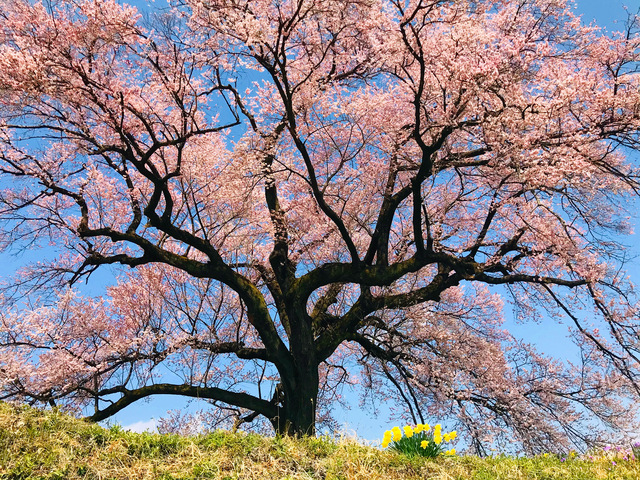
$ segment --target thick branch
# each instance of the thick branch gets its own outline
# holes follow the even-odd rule
[[[269,418],[277,416],[277,410],[275,405],[267,401],[245,393],[234,392],[214,387],[200,387],[188,385],[160,384],[155,384],[133,390],[129,390],[123,387],[101,392],[97,395],[102,395],[114,393],[122,393],[122,398],[105,408],[86,418],[91,421],[96,422],[106,419],[138,400],[153,395],[178,395],[220,401],[256,412]]]
[[[195,349],[205,350],[214,354],[222,354],[231,353],[242,359],[258,359],[268,361],[273,361],[268,350],[263,348],[257,348],[245,347],[243,342],[221,342],[217,343],[211,342],[207,342],[194,339],[188,341],[188,344]]]

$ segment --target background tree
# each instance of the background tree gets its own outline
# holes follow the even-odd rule
[[[9,251],[53,245],[59,256],[24,267],[3,289],[0,340],[0,398],[61,405],[100,421],[142,398],[162,393],[198,397],[234,413],[236,425],[266,419],[278,433],[312,434],[345,383],[361,383],[365,395],[397,396],[415,421],[442,414],[458,424],[477,451],[507,439],[530,453],[590,445],[606,430],[633,427],[635,419],[627,404],[640,394],[638,317],[621,264],[625,254],[617,239],[631,230],[624,208],[638,191],[637,170],[623,148],[637,146],[640,81],[635,69],[640,46],[633,18],[627,31],[610,37],[580,23],[566,0],[477,1],[413,0],[187,0],[156,16],[154,28],[145,28],[134,8],[109,0],[45,3],[3,0],[0,16],[0,147],[2,246]],[[547,358],[503,329],[501,294],[511,296],[523,321],[536,321],[539,310],[567,322],[581,357],[572,364]],[[116,266],[117,281],[100,297],[83,296],[78,284],[106,266]]]

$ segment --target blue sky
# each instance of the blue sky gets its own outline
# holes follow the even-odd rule
[[[134,404],[110,419],[108,423],[118,423],[126,427],[139,431],[155,428],[155,419],[165,415],[168,409],[185,408],[186,402],[178,398],[165,396]],[[356,395],[348,395],[353,401],[352,410],[345,412],[337,412],[336,416],[342,427],[343,434],[356,435],[362,440],[374,441],[380,438],[384,430],[390,428],[389,411],[385,408],[374,415],[370,412],[363,412],[358,406]],[[594,21],[612,31],[623,27],[627,15],[623,5],[627,4],[629,12],[637,12],[640,7],[640,0],[631,0],[624,2],[620,0],[577,0],[577,12],[583,15],[583,21],[587,23]],[[518,333],[539,346],[543,350],[550,354],[561,355],[566,344],[565,338],[566,332],[563,327],[553,326],[542,328],[538,325],[530,326],[517,326],[510,324],[509,328],[515,329]],[[3,255],[0,259],[0,278],[12,273],[17,263]],[[627,241],[632,244],[634,254],[640,254],[640,242],[636,234]],[[640,260],[636,260],[634,264],[629,265],[630,270],[640,271]],[[640,222],[636,220],[636,232],[640,227]],[[196,409],[196,405],[192,402],[191,409]],[[18,263],[23,263],[23,257]]]
[[[625,5],[629,12],[637,12],[640,7],[640,0],[575,0],[577,5],[577,12],[583,15],[583,22],[588,23],[594,19],[598,25],[605,26],[614,30],[617,25],[623,24],[626,19],[626,14]]]

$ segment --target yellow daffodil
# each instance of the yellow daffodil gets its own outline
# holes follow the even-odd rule
[[[422,449],[417,452],[426,457],[433,458],[444,455],[451,456],[456,454],[455,448],[446,450],[442,442],[451,442],[458,436],[455,430],[443,434],[441,424],[435,424],[431,426],[428,424],[418,423],[414,425],[396,426],[384,432],[382,440],[380,444],[384,450],[393,444],[392,448],[404,453],[416,453],[417,445]],[[403,441],[403,437],[410,438],[415,437],[412,441]]]
[[[387,448],[387,447],[390,443],[392,439],[393,433],[391,430],[386,430],[384,433],[382,442],[381,444],[383,448]]]

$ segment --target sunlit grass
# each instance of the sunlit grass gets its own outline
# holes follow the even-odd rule
[[[324,437],[299,440],[222,432],[191,438],[178,436],[128,432],[116,427],[109,429],[83,422],[62,414],[0,403],[0,479],[164,479],[266,479],[461,480],[548,480],[555,479],[582,480],[603,479],[640,480],[640,462],[620,461],[614,466],[609,458],[593,461],[574,459],[564,462],[554,457],[517,458],[502,456],[483,459],[473,456],[440,457],[436,459],[409,457],[393,451],[383,451],[349,438],[333,439]]]

